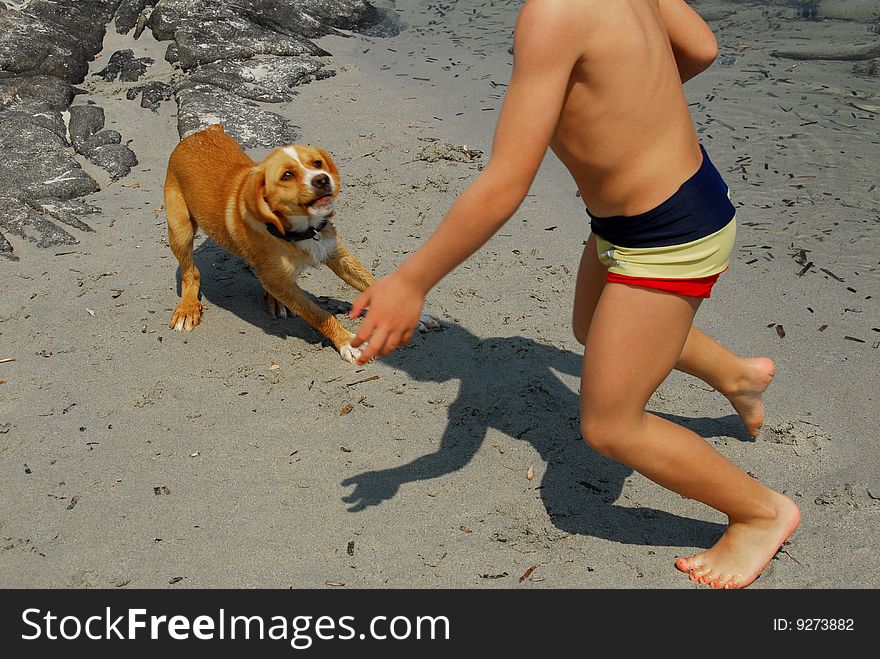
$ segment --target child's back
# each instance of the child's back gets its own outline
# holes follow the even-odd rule
[[[590,211],[599,216],[631,215],[649,210],[672,195],[683,181],[692,175],[700,165],[701,155],[682,88],[682,83],[657,0],[531,0],[536,10],[541,12],[543,4],[553,4],[571,16],[568,39],[572,39],[582,53],[571,73],[566,97],[551,146],[572,174]]]

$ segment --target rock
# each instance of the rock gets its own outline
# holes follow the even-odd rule
[[[336,74],[331,70],[326,69],[324,62],[312,57],[260,57],[248,60],[223,60],[197,67],[190,72],[188,80],[195,82],[203,82],[215,85],[244,98],[263,102],[274,103],[291,101],[295,94],[294,87],[314,80],[326,78]]]
[[[147,108],[155,112],[157,111],[162,101],[170,100],[173,96],[173,88],[169,85],[158,81],[154,81],[144,86],[132,88],[125,94],[129,100],[133,100],[141,95],[141,107]]]
[[[138,162],[137,157],[127,146],[121,144],[121,135],[115,130],[100,130],[104,125],[104,110],[98,106],[90,105],[77,105],[70,108],[69,130],[72,142],[77,152],[87,157],[90,161],[106,170],[114,180],[124,178]]]
[[[305,38],[279,34],[265,29],[237,16],[232,16],[212,21],[202,20],[184,24],[175,31],[175,41],[177,45],[177,60],[185,71],[199,65],[223,59],[245,59],[257,55],[327,55],[327,53]]]
[[[104,109],[95,105],[76,105],[70,107],[69,114],[70,112],[68,126],[71,142],[79,153],[84,153],[83,145],[87,139],[103,128],[105,122]]]
[[[0,78],[0,110],[11,109],[34,113],[49,111],[61,112],[67,109],[75,96],[74,87],[67,82],[57,77],[35,75],[37,76]]]
[[[59,137],[63,142],[67,143],[67,129],[61,114],[57,112],[47,111],[36,113],[13,111],[7,111],[2,113],[4,118],[8,121],[17,121],[23,124],[28,124],[41,127],[50,131]]]
[[[12,197],[0,196],[0,228],[36,244],[40,247],[45,247],[69,244],[74,244],[78,242],[74,237],[50,221],[45,215],[19,199]]]
[[[379,19],[376,23],[369,27],[357,30],[359,32],[367,36],[374,37],[392,37],[398,35],[404,27],[398,15],[393,12],[377,8]]]
[[[88,71],[88,62],[101,49],[106,26],[115,11],[118,0],[44,0],[30,3],[24,12],[10,11],[0,12],[0,71],[10,74],[55,76],[75,84],[83,81]]]
[[[182,27],[202,22],[214,22],[236,17],[244,19],[251,24],[282,35],[316,38],[330,33],[336,28],[358,31],[364,31],[386,22],[386,13],[377,9],[364,0],[269,0],[239,0],[235,2],[218,2],[214,0],[162,0],[152,13],[148,23],[158,41],[174,39],[176,31]]]
[[[154,59],[147,57],[139,58],[135,58],[132,49],[127,49],[114,52],[111,56],[107,66],[101,71],[95,74],[107,82],[113,81],[117,79],[124,82],[133,82],[138,80],[146,71],[148,67],[154,63]]]
[[[115,20],[115,25],[118,34],[126,34],[132,30],[137,24],[139,19],[143,14],[145,9],[149,7],[153,7],[157,4],[158,0],[123,0],[116,11]],[[140,34],[135,34],[136,39]]]
[[[89,153],[98,147],[113,144],[121,144],[121,134],[114,130],[103,130],[85,139],[82,145],[82,153]]]
[[[132,168],[138,164],[138,160],[134,152],[125,145],[113,143],[94,147],[84,154],[88,159],[108,172],[113,180],[118,180],[127,176],[130,172]]]
[[[91,193],[98,189],[97,183],[85,172],[71,154],[64,139],[51,130],[24,119],[16,113],[0,112],[0,151],[5,155],[0,160],[0,195],[16,197],[20,199],[33,199],[50,197],[69,199]]]
[[[863,64],[854,64],[851,70],[853,74],[868,77],[880,77],[880,65],[875,61],[870,61]]]
[[[299,129],[288,120],[280,115],[263,110],[254,103],[240,98],[215,86],[204,83],[185,82],[178,86],[176,94],[178,105],[178,131],[181,139],[191,134],[217,123],[224,124],[225,131],[237,140],[243,148],[263,147],[267,148],[296,142],[299,136]]]

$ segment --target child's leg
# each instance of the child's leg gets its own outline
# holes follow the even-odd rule
[[[750,434],[755,437],[764,419],[762,394],[774,377],[775,364],[768,358],[745,358],[732,353],[709,337],[696,327],[692,326],[675,368],[699,378],[717,390],[729,399]],[[585,344],[592,317],[606,282],[607,269],[598,259],[594,235],[591,235],[584,249],[578,272],[573,311],[573,330],[576,338],[581,344]]]
[[[696,434],[676,424],[645,412],[647,400],[676,364],[686,341],[700,300],[609,282],[601,293],[587,336],[581,392],[582,430],[587,441],[601,454],[629,465],[652,480],[680,494],[701,501],[729,515],[729,529],[713,548],[698,556],[680,560],[677,567],[691,573],[691,578],[718,587],[744,587],[753,581],[797,525],[800,511],[788,498],[765,487],[734,466]]]
[[[675,368],[680,371],[696,376],[723,394],[731,403],[743,422],[751,436],[756,436],[764,420],[762,396],[775,375],[775,364],[770,358],[744,358],[731,352],[705,334],[697,326],[692,326]]]

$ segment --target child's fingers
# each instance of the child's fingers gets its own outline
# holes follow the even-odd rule
[[[388,334],[387,330],[378,327],[369,337],[369,341],[358,359],[358,364],[362,365],[374,358],[377,354],[381,354],[386,342]]]
[[[373,323],[368,320],[365,320],[358,329],[355,335],[350,342],[351,346],[357,348],[361,346],[361,344],[366,343],[370,338],[373,328]]]
[[[349,315],[350,318],[354,319],[358,318],[365,308],[369,306],[370,290],[368,289],[360,294],[353,302]]]

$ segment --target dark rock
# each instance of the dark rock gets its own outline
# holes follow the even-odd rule
[[[201,22],[214,22],[236,17],[245,19],[248,23],[282,35],[316,38],[331,33],[334,28],[362,31],[385,21],[385,14],[364,0],[268,0],[238,0],[234,3],[217,0],[163,0],[151,14],[149,24],[156,38],[162,40],[176,38],[176,33],[181,27]]]
[[[180,60],[179,49],[178,45],[176,41],[172,41],[168,46],[166,50],[165,56],[165,60],[172,64],[177,64]]]
[[[305,15],[313,17],[322,23],[338,28],[354,31],[363,31],[375,26],[383,21],[386,14],[364,0],[299,0],[297,4]],[[278,1],[270,4],[279,5]]]
[[[121,134],[114,130],[103,130],[85,139],[82,144],[82,153],[88,153],[100,146],[112,144],[121,144]]]
[[[106,170],[110,174],[112,179],[117,180],[126,177],[130,172],[132,168],[138,164],[137,156],[126,145],[118,144],[107,144],[90,149],[90,150],[84,154],[90,161]]]
[[[120,34],[126,34],[136,26],[145,9],[149,7],[153,7],[157,4],[158,0],[123,0],[116,11],[115,20],[116,31]],[[136,33],[135,38],[141,36]]]
[[[197,21],[184,23],[174,32],[178,50],[179,63],[184,70],[188,70],[196,66],[223,59],[246,59],[255,55],[324,55],[328,54],[306,38],[279,34],[265,29],[238,16],[232,16],[214,20],[205,20],[201,18]]]
[[[187,79],[194,82],[203,82],[215,85],[244,98],[263,102],[274,103],[291,101],[295,94],[294,87],[314,80],[326,78],[336,73],[325,68],[325,63],[315,58],[304,57],[260,57],[247,60],[223,60],[200,66],[192,70]]]
[[[124,82],[133,82],[138,80],[146,71],[148,67],[154,63],[154,59],[147,57],[139,58],[135,58],[132,49],[127,49],[114,52],[111,56],[106,67],[101,71],[95,74],[108,82],[118,79]]]
[[[79,241],[49,220],[45,214],[38,211],[18,198],[0,196],[0,229],[34,243],[40,247],[75,244]]]
[[[15,74],[56,76],[73,83],[82,82],[88,70],[88,62],[101,49],[105,28],[120,0],[43,0],[30,3],[21,11],[10,11],[0,12],[0,76],[4,77]]]
[[[77,105],[70,108],[69,130],[72,142],[77,152],[87,157],[90,161],[106,170],[115,181],[129,174],[132,167],[138,164],[137,156],[126,146],[121,144],[121,135],[115,130],[101,130],[105,121],[103,108],[92,105]]]
[[[61,113],[67,108],[74,95],[74,88],[66,82],[58,78],[43,76],[21,77],[0,78],[0,112],[4,111],[8,121],[18,121],[38,125],[49,129],[66,142],[67,128]],[[11,112],[19,113],[14,116]]]
[[[95,105],[76,105],[70,107],[69,111],[70,115],[68,126],[72,143],[79,153],[84,153],[84,144],[87,139],[103,128],[105,122],[104,109]]]
[[[178,132],[182,138],[217,123],[223,123],[226,132],[236,139],[244,148],[263,147],[267,148],[296,142],[299,136],[299,129],[283,116],[260,109],[255,103],[244,100],[215,86],[204,83],[183,82],[177,89],[176,95],[178,104]]]
[[[4,155],[0,160],[0,195],[28,199],[52,197],[60,199],[69,199],[91,193],[98,189],[97,183],[85,172],[71,154],[64,139],[45,127],[26,121],[16,113],[0,112],[0,150]]]
[[[51,131],[66,143],[66,126],[62,117],[61,113],[49,111],[35,113],[14,111],[6,111],[1,114],[7,122],[19,122],[23,124],[28,124],[41,127]]]
[[[376,23],[366,28],[357,30],[366,36],[377,37],[392,37],[398,35],[403,28],[402,22],[397,14],[391,11],[382,10],[377,8],[379,19]]]
[[[50,110],[58,112],[65,111],[73,100],[75,88],[65,81],[56,77],[38,76],[0,78],[0,110],[11,109],[34,113]]]
[[[173,96],[173,88],[169,85],[159,81],[155,81],[146,85],[129,89],[125,96],[129,100],[133,100],[141,95],[141,107],[148,108],[155,112],[157,111],[162,101],[170,100]]]

